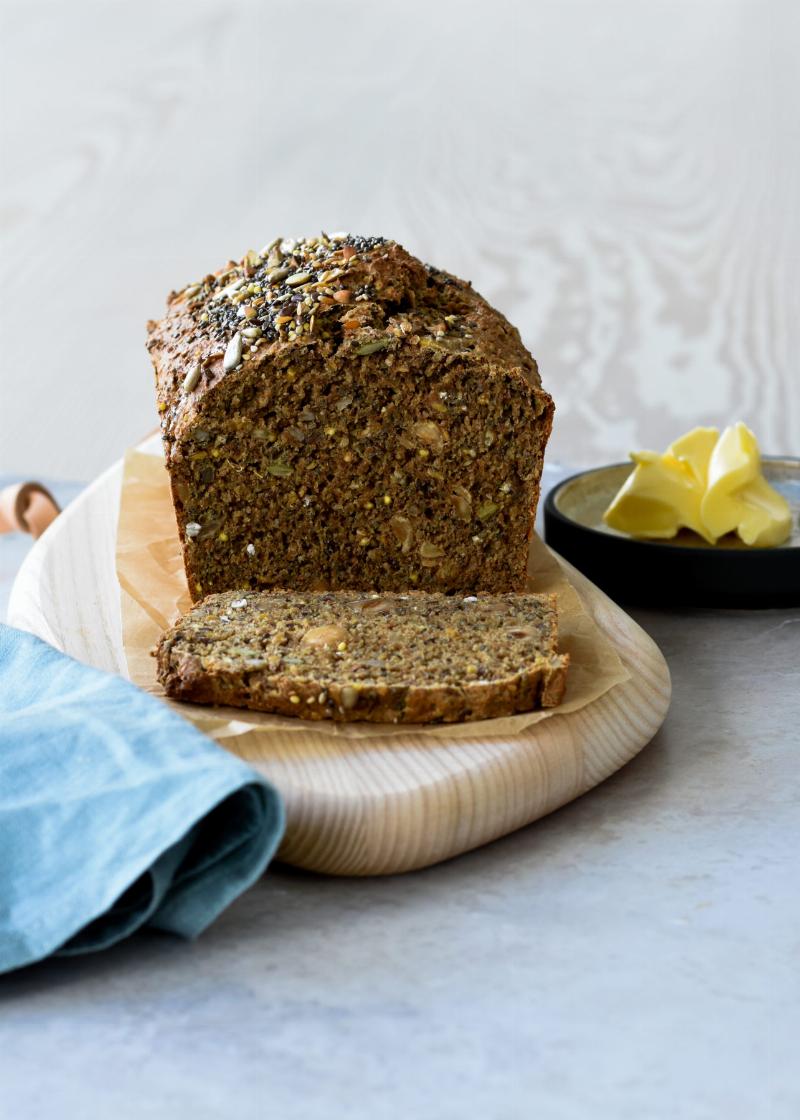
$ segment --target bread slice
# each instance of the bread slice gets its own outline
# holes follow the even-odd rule
[[[166,317],[150,324],[148,347],[154,364],[165,454],[191,598],[239,588],[422,590],[470,593],[523,591],[545,447],[553,421],[553,403],[517,330],[466,282],[419,261],[394,242],[378,238],[324,236],[275,242],[170,296]]]
[[[242,591],[210,595],[164,634],[157,648],[158,676],[169,697],[201,703],[236,706],[314,720],[428,723],[478,720],[558,705],[564,695],[568,655],[557,653],[557,620],[555,596],[527,594],[449,596],[417,591],[405,593]]]

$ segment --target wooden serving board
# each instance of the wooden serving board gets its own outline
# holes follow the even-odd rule
[[[580,710],[548,718],[515,736],[444,739],[398,736],[389,742],[347,739],[326,733],[323,724],[297,742],[261,747],[254,732],[241,737],[236,749],[271,779],[285,797],[288,824],[280,855],[287,862],[312,870],[343,875],[387,874],[426,866],[484,844],[540,818],[594,787],[634,757],[656,732],[665,717],[670,697],[670,676],[664,659],[654,642],[623,611],[565,561],[561,561],[595,621],[616,648],[631,677]],[[82,662],[125,675],[115,548],[122,469],[121,461],[97,479],[53,524],[35,544],[19,572],[9,604],[9,623],[30,631]]]

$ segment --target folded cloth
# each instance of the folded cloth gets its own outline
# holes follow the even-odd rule
[[[203,931],[227,905],[261,875],[276,850],[284,829],[283,806],[278,792],[254,770],[220,748],[163,705],[121,678],[84,666],[31,635],[0,624],[0,972],[15,969],[49,955],[83,953],[109,946],[145,925],[191,938]]]

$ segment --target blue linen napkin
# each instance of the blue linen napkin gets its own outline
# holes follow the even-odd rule
[[[208,739],[164,705],[122,679],[82,665],[29,634],[0,624],[0,973],[55,954],[84,953],[109,946],[144,925],[194,938],[265,871],[285,829],[281,796],[262,776]]]

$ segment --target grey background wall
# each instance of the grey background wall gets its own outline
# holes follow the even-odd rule
[[[273,237],[341,228],[393,236],[423,258],[469,278],[519,326],[558,405],[552,455],[581,464],[618,458],[633,446],[661,446],[691,424],[748,420],[769,452],[800,452],[800,217],[800,83],[796,61],[800,20],[792,0],[580,0],[404,1],[93,0],[2,2],[0,77],[0,319],[0,471],[89,479],[156,424],[143,322],[160,314],[166,292]]]

